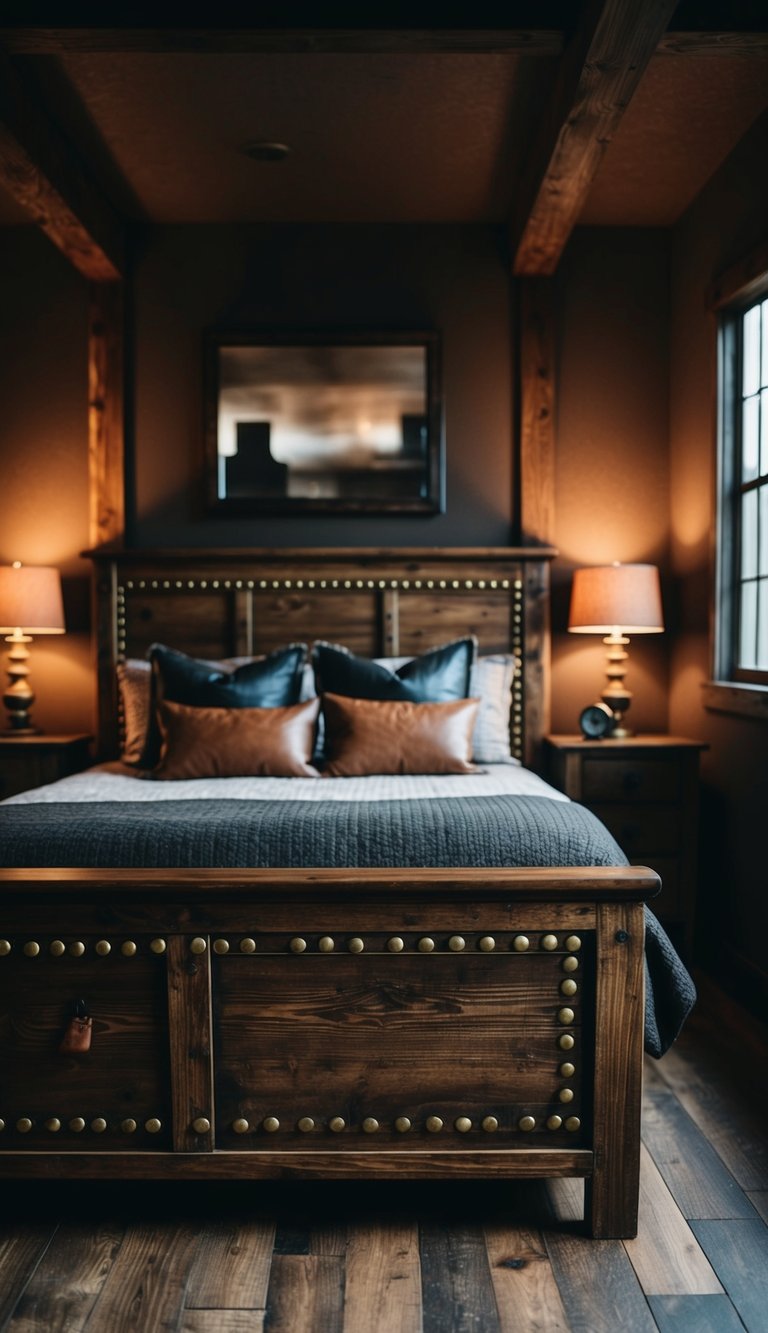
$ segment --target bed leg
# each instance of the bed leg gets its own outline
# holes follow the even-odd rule
[[[585,1187],[585,1224],[593,1238],[630,1238],[637,1235],[644,1014],[643,960],[644,956],[644,921],[642,904],[598,904],[597,959],[593,1125],[594,1172]]]

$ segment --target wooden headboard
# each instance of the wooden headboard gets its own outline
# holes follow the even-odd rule
[[[511,728],[512,753],[536,768],[540,742],[549,725],[549,562],[555,553],[551,548],[344,548],[118,551],[104,547],[87,553],[94,563],[98,666],[98,748],[101,759],[117,755],[119,734],[116,664],[127,657],[142,657],[156,640],[198,657],[217,658],[264,653],[292,641],[331,640],[365,656],[413,655],[470,632],[478,636],[481,653],[514,651],[523,663],[514,688]]]

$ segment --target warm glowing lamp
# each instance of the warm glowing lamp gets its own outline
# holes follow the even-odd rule
[[[611,736],[617,738],[629,737],[633,733],[623,725],[623,716],[631,702],[631,693],[624,684],[628,654],[625,650],[630,634],[660,633],[664,630],[659,574],[656,566],[645,564],[621,564],[616,562],[611,565],[579,569],[574,572],[568,629],[574,633],[598,633],[604,635],[608,662],[606,672],[609,682],[600,696],[613,713],[614,721]]]
[[[9,684],[3,696],[8,715],[8,730],[14,734],[29,734],[38,730],[30,723],[29,712],[35,697],[29,685],[29,653],[26,646],[36,634],[64,634],[65,628],[60,577],[57,569],[50,567],[27,566],[15,561],[11,566],[0,566],[0,631],[11,646],[8,656]]]

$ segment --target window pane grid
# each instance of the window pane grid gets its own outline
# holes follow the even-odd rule
[[[734,519],[737,540],[735,544],[736,563],[734,568],[737,620],[735,643],[735,663],[737,670],[768,671],[768,298],[745,311],[740,322],[741,391],[734,406],[737,410],[740,444],[740,463],[736,476],[741,479],[736,488]]]

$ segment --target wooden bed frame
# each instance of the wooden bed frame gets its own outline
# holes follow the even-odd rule
[[[659,890],[658,876],[639,868],[395,869],[380,870],[7,870],[0,872],[0,1177],[271,1178],[586,1177],[586,1225],[596,1238],[636,1234],[643,1024],[643,902]],[[533,766],[548,715],[548,550],[94,552],[99,654],[99,753],[115,754],[118,723],[115,666],[120,657],[141,655],[156,638],[205,658],[262,652],[291,640],[333,639],[367,655],[409,655],[472,630],[484,652],[515,650],[523,663],[512,703],[512,748]],[[92,1045],[86,1054],[61,1054],[58,1044],[79,998],[93,1016]]]

